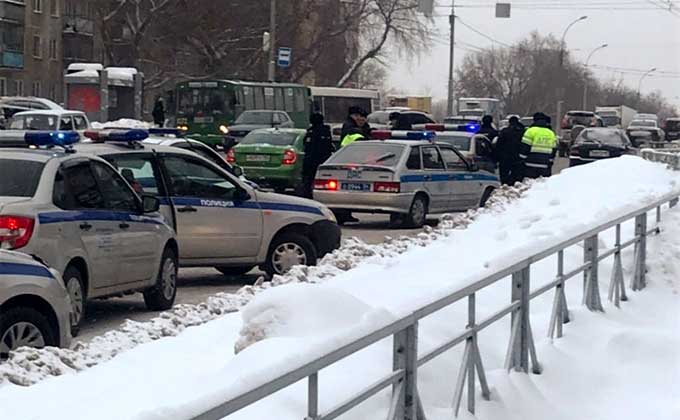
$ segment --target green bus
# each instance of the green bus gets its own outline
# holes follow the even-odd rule
[[[185,131],[194,138],[214,147],[221,146],[229,128],[240,114],[248,110],[279,110],[286,111],[294,122],[296,128],[307,128],[309,124],[309,117],[312,111],[312,103],[310,89],[303,85],[296,84],[256,82],[225,80],[190,80],[176,84],[176,127]]]

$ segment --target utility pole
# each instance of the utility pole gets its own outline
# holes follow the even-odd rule
[[[268,79],[270,82],[274,82],[276,78],[276,0],[270,0],[270,32],[269,55]]]
[[[448,86],[447,116],[451,116],[455,114],[454,105],[454,66],[455,38],[455,13],[454,8],[455,4],[455,0],[452,0],[451,13],[449,17],[450,27],[450,62]]]

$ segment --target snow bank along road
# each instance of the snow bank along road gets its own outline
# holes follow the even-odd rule
[[[242,312],[215,317],[213,321],[185,330],[180,335],[142,344],[92,368],[46,380],[28,388],[7,384],[0,388],[0,413],[10,419],[186,419],[362,334],[386,324],[513,261],[585,231],[606,219],[617,217],[680,188],[680,175],[638,158],[626,157],[576,168],[538,184],[500,213],[482,213],[465,229],[451,231],[425,246],[365,260],[348,271],[320,268],[307,271],[306,283],[284,284],[261,291]],[[606,305],[606,313],[590,313],[579,305],[582,293],[580,282],[567,282],[567,298],[573,313],[562,340],[544,340],[553,297],[547,294],[532,301],[532,323],[543,375],[506,374],[502,367],[510,329],[507,321],[492,325],[479,336],[481,350],[492,391],[492,401],[478,403],[477,419],[670,419],[679,417],[680,358],[675,350],[680,347],[680,280],[680,210],[666,211],[660,235],[649,240],[649,286],[645,291],[632,294],[621,310]],[[321,410],[326,410],[392,370],[392,343],[390,338],[364,350],[321,372]],[[462,351],[457,347],[419,370],[420,391],[429,419],[450,419],[452,393]],[[299,383],[229,417],[235,419],[301,419],[306,411],[306,383]],[[466,325],[466,305],[455,305],[426,318],[420,325],[420,350],[425,352],[459,333]],[[477,295],[478,317],[484,318],[509,302],[509,284],[501,283]],[[384,392],[343,417],[349,419],[385,419],[389,403],[389,392]],[[555,259],[548,259],[533,267],[534,288],[551,281],[555,274]],[[583,250],[576,246],[565,252],[566,271],[583,263]],[[600,265],[601,288],[606,291],[610,270],[610,259]],[[612,248],[613,231],[601,236],[600,248]],[[630,279],[631,251],[624,254],[626,280]],[[625,225],[624,240],[632,236],[632,226]],[[234,355],[236,342],[243,351]]]

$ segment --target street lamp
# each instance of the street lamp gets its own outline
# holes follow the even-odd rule
[[[584,15],[570,23],[565,30],[562,36],[560,43],[560,66],[562,66],[563,62],[564,47],[566,35],[571,28],[573,26],[577,23],[584,20],[588,19],[588,15]]]
[[[587,110],[587,105],[588,83],[588,76],[587,72],[590,60],[594,54],[598,51],[608,47],[606,43],[596,48],[589,54],[585,63],[586,75],[585,73],[584,81],[583,104],[582,110]]]
[[[643,80],[652,73],[656,71],[658,69],[656,68],[652,68],[641,76],[639,83],[638,92],[638,101],[640,101],[641,97],[641,89]]]

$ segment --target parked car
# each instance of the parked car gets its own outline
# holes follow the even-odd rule
[[[680,118],[676,117],[672,117],[667,119],[664,126],[665,137],[667,141],[672,141],[680,139]]]
[[[638,147],[643,144],[656,143],[660,143],[665,141],[665,132],[659,127],[657,119],[641,119],[639,120],[633,120],[626,130],[628,136],[634,146]]]
[[[614,158],[629,154],[638,154],[636,150],[624,131],[616,128],[585,128],[576,139],[570,151],[570,166],[575,166],[603,159]]]
[[[250,133],[236,146],[229,151],[227,155],[228,162],[242,167],[249,179],[261,186],[271,187],[277,192],[284,192],[290,188],[294,188],[300,184],[302,177],[302,168],[304,157],[304,141],[306,130],[290,128],[286,129],[273,128],[256,130]]]
[[[436,142],[449,144],[458,150],[468,162],[477,164],[480,169],[492,173],[496,173],[497,167],[497,163],[493,154],[493,148],[491,140],[486,135],[479,135],[472,132],[460,131],[445,131],[437,133]]]
[[[12,229],[2,237],[2,248],[16,250],[38,256],[62,275],[71,300],[74,328],[83,320],[86,300],[115,296],[142,291],[148,308],[152,310],[166,310],[173,305],[175,299],[178,249],[173,228],[159,213],[159,200],[154,196],[138,196],[128,183],[109,163],[98,157],[76,153],[67,145],[78,141],[77,133],[29,132],[25,134],[27,143],[35,147],[64,145],[64,152],[53,147],[49,149],[5,148],[0,156],[0,218]]]
[[[315,265],[318,259],[340,246],[341,233],[333,214],[326,206],[311,200],[265,192],[252,187],[219,166],[190,150],[140,142],[134,134],[123,132],[104,132],[91,143],[80,143],[75,147],[79,152],[93,154],[108,160],[133,185],[143,193],[153,194],[161,200],[161,212],[176,230],[179,246],[179,265],[190,267],[213,267],[226,275],[242,275],[258,266],[271,275],[285,273],[295,265]]]
[[[5,96],[0,98],[0,105],[14,106],[24,108],[30,110],[63,110],[62,106],[46,98],[14,96]]]
[[[82,135],[87,130],[91,128],[90,123],[85,113],[78,111],[62,110],[43,110],[19,112],[13,116],[10,122],[9,129],[14,130],[49,131],[77,131]]]
[[[390,129],[390,123],[389,116],[394,112],[399,112],[401,116],[404,116],[411,125],[428,124],[436,123],[431,115],[420,111],[410,110],[396,111],[382,110],[380,111],[376,111],[370,114],[367,119],[368,122],[373,129]]]
[[[559,139],[558,154],[563,157],[567,156],[572,145],[571,138],[572,140],[571,131],[574,126],[594,127],[601,126],[598,122],[598,118],[594,112],[573,110],[566,113],[561,122],[561,135]]]
[[[49,269],[43,262],[24,254],[0,249],[0,362],[8,358],[9,352],[21,347],[35,347],[40,348],[48,346],[69,347],[71,340],[71,327],[70,323],[71,305],[68,294],[58,271]],[[10,227],[11,219],[6,216],[0,216],[0,245],[13,241],[17,234]],[[0,191],[4,188],[0,180]]]
[[[288,114],[284,111],[266,110],[251,110],[243,112],[229,128],[225,134],[235,138],[238,142],[252,131],[264,128],[292,128],[295,126],[294,122]]]
[[[633,120],[654,120],[658,122],[658,117],[656,114],[646,113],[637,113],[633,118]]]
[[[499,186],[498,179],[494,174],[482,170],[475,164],[467,162],[460,152],[449,144],[433,142],[424,138],[430,136],[425,132],[373,133],[386,139],[356,142],[340,150],[319,168],[315,181],[314,197],[340,215],[349,215],[353,212],[364,213],[389,213],[393,225],[419,227],[425,223],[427,215],[455,211],[462,211],[484,205],[494,190]],[[401,136],[405,139],[394,139]]]

